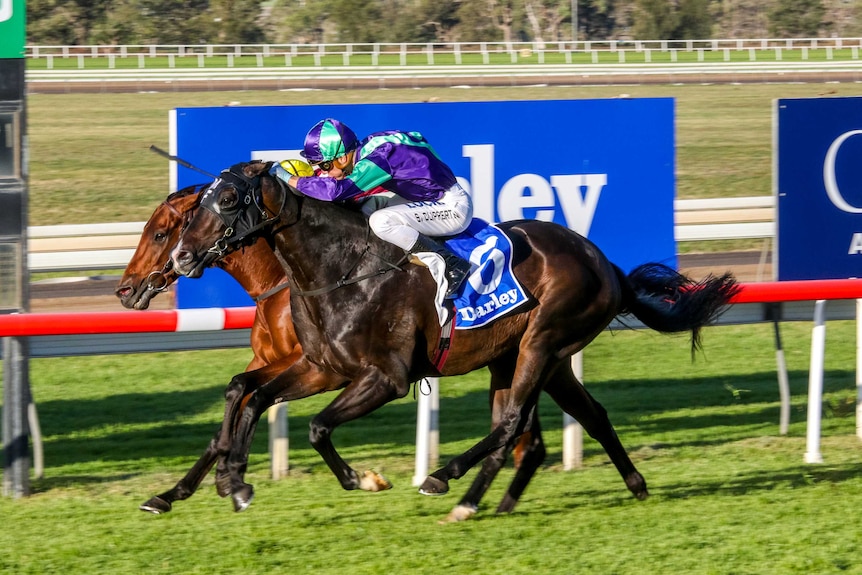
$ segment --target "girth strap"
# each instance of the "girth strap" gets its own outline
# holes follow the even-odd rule
[[[454,332],[455,316],[455,311],[454,304],[451,300],[447,300],[443,303],[448,307],[450,313],[448,319],[441,329],[438,347],[432,359],[432,364],[438,372],[442,372],[442,369],[448,357]]]

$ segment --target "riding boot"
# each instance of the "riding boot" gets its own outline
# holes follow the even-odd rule
[[[471,269],[471,264],[466,260],[458,256],[451,251],[442,243],[420,233],[415,244],[407,251],[412,254],[424,252],[430,252],[441,256],[446,266],[445,275],[448,285],[444,299],[451,299],[455,297],[459,288],[465,279],[469,276]]]

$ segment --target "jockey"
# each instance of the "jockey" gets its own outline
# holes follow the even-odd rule
[[[336,119],[328,118],[317,123],[307,134],[302,154],[322,177],[289,176],[288,183],[305,195],[324,201],[354,200],[363,202],[363,209],[369,216],[369,226],[377,236],[400,247],[410,254],[431,253],[441,258],[445,266],[446,291],[444,298],[452,298],[471,271],[470,263],[451,252],[443,243],[431,238],[458,234],[467,228],[472,218],[472,198],[458,183],[452,171],[437,155],[419,132],[386,131],[373,133],[360,142],[351,129]]]

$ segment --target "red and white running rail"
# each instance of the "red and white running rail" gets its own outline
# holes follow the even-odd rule
[[[246,329],[252,327],[255,315],[255,306],[236,308],[212,308],[132,312],[126,311],[114,312],[60,313],[35,313],[0,315],[0,336],[33,336],[163,332],[202,331],[215,331],[235,329]]]

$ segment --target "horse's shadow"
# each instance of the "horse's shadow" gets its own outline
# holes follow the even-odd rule
[[[218,427],[223,387],[212,386],[193,390],[179,390],[164,394],[119,394],[91,400],[57,400],[38,403],[45,446],[46,478],[37,482],[37,488],[43,490],[76,484],[89,484],[126,478],[137,474],[51,475],[51,469],[94,461],[121,463],[155,458],[196,457]],[[725,388],[727,377],[701,378],[691,384],[688,379],[671,382],[655,380],[611,381],[596,384],[592,394],[604,404],[630,453],[638,458],[638,451],[656,447],[625,439],[628,430],[637,430],[637,435],[672,437],[662,441],[660,449],[709,446],[738,440],[745,427],[774,422],[777,431],[779,413],[778,392],[772,372],[732,378],[735,386],[750,393],[741,399],[733,397]],[[393,456],[413,458],[415,439],[416,403],[410,397],[390,404],[365,417],[340,427],[334,439],[344,449],[361,449],[362,459]],[[440,397],[440,421],[441,460],[458,453],[445,453],[445,444],[483,437],[490,423],[488,394],[485,390]],[[764,488],[766,478],[734,478],[733,485],[717,475],[716,484],[703,487],[679,486],[671,490],[687,496],[729,489]],[[730,406],[744,400],[764,406],[741,413],[728,412],[689,416],[660,415],[683,405],[694,396],[698,407],[707,408]],[[306,461],[318,462],[318,457],[310,451],[307,434],[312,414],[289,414],[291,449],[306,450]],[[540,402],[540,415],[547,433],[556,433],[562,412],[545,397]],[[634,405],[631,396],[658,387],[677,390],[671,395],[655,398],[646,404]],[[740,429],[711,440],[700,437],[699,431],[717,426]],[[254,452],[264,457],[268,448],[266,426],[262,426],[254,443]],[[804,396],[806,373],[791,373],[794,397]],[[143,428],[109,432],[93,438],[92,430],[109,429],[119,422]],[[584,448],[587,457],[604,453],[598,444],[588,440]],[[442,390],[457,389],[458,378],[443,378]],[[827,381],[842,381],[849,377],[846,372],[828,373]],[[546,465],[559,463],[560,454],[550,452]],[[201,414],[212,412],[212,422],[201,423]],[[840,481],[843,475],[837,472],[834,476]],[[829,473],[821,468],[816,473]]]
[[[778,471],[774,470],[754,471],[729,476],[717,470],[710,479],[698,478],[689,483],[677,482],[664,483],[653,481],[650,485],[650,501],[660,504],[664,500],[671,501],[693,499],[701,497],[732,497],[794,490],[819,483],[838,484],[854,480],[862,473],[862,463],[846,463],[827,467],[804,465],[793,465]],[[618,491],[599,489],[579,489],[576,484],[570,489],[565,490],[548,505],[530,501],[529,495],[524,497],[523,506],[515,511],[515,515],[521,513],[540,514],[549,516],[571,513],[587,509],[619,507],[639,504],[637,501]],[[477,516],[476,520],[492,520],[494,516]]]

